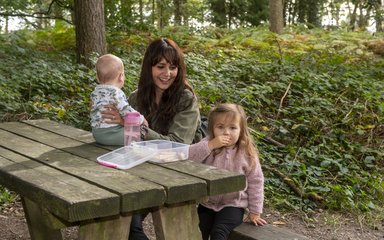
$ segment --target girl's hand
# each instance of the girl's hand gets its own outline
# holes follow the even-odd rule
[[[230,137],[229,136],[221,135],[212,139],[208,142],[208,146],[210,150],[214,150],[215,149],[220,148],[227,145],[229,143],[230,139]]]
[[[246,222],[250,222],[257,226],[267,225],[265,224],[267,224],[266,220],[262,219],[260,215],[260,214],[251,213],[251,211],[246,218],[245,220]]]
[[[124,119],[121,117],[119,112],[115,106],[111,104],[103,106],[105,107],[103,108],[107,110],[105,110],[101,111],[102,117],[104,122],[110,124],[117,124],[124,125]]]

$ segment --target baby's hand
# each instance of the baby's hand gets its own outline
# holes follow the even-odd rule
[[[267,224],[266,220],[262,219],[260,215],[261,214],[250,213],[252,212],[250,212],[245,220],[246,222],[250,222],[257,226],[261,226]]]
[[[144,117],[143,125],[148,128],[149,126],[148,122]]]
[[[221,135],[212,139],[208,142],[208,146],[210,150],[214,150],[215,149],[220,148],[227,145],[229,143],[230,139],[230,137],[229,136]]]

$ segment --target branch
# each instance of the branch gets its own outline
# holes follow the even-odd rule
[[[278,119],[280,114],[281,110],[282,109],[284,100],[288,93],[290,89],[292,82],[293,81],[290,81],[288,86],[283,96],[280,100],[280,102],[277,114],[276,119]]]
[[[6,16],[15,17],[30,17],[40,19],[57,19],[62,20],[72,25],[74,24],[69,20],[66,19],[62,17],[52,16],[38,16],[39,14],[43,14],[41,13],[34,13],[30,14],[20,13],[16,13],[0,12],[0,16],[8,17]]]
[[[285,145],[273,139],[268,137],[264,134],[257,131],[249,127],[248,128],[251,133],[253,133],[263,140],[265,142],[270,143],[276,146],[281,147],[285,147]]]
[[[266,165],[262,165],[263,168],[271,172],[279,177],[284,183],[288,185],[291,190],[301,197],[315,201],[319,202],[323,200],[323,198],[316,193],[315,192],[305,193],[305,191],[296,185],[293,180],[288,177],[278,170],[274,168],[270,167]]]
[[[35,12],[30,14],[22,13],[18,13],[0,12],[0,16],[2,16],[9,17],[7,16],[14,17],[29,17],[41,19],[57,19],[62,20],[72,25],[74,24],[70,21],[62,17],[54,16],[49,16],[51,13],[53,4],[56,3],[60,6],[63,6],[63,3],[59,0],[52,0],[48,7],[47,11],[39,12]],[[41,15],[47,15],[45,16],[39,16]]]

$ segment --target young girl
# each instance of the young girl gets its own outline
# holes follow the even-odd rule
[[[200,221],[199,226],[204,240],[226,240],[233,229],[242,223],[245,208],[248,208],[249,213],[246,219],[256,225],[263,225],[267,223],[260,215],[262,213],[264,196],[263,189],[264,179],[256,148],[253,143],[252,138],[248,130],[245,112],[241,106],[234,104],[219,104],[210,113],[208,119],[208,137],[196,144],[191,145],[189,151],[189,159],[198,162],[203,163],[227,170],[241,173],[246,176],[246,187],[242,191],[215,196],[211,196],[206,202],[202,203],[198,206],[198,212]]]

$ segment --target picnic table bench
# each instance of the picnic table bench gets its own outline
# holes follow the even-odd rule
[[[120,170],[106,167],[97,163],[96,158],[112,150],[105,146],[97,145],[89,132],[49,120],[28,120],[30,121],[0,123],[0,185],[18,193],[21,197],[30,234],[32,240],[51,240],[62,239],[61,229],[71,226],[79,226],[79,239],[84,240],[128,239],[132,214],[151,209],[157,238],[160,240],[201,239],[196,208],[196,203],[203,197],[241,190],[245,187],[245,176],[186,160],[163,164],[156,164],[147,162],[127,170]]]

